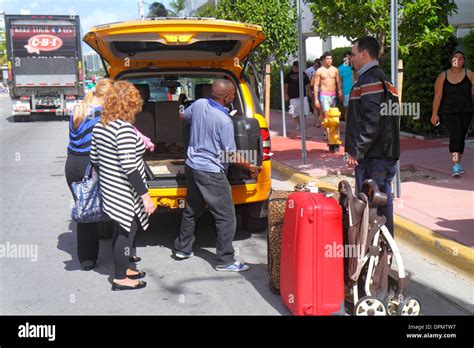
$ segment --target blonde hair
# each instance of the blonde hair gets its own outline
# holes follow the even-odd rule
[[[120,119],[128,122],[134,125],[136,114],[142,110],[143,100],[137,88],[131,83],[127,81],[116,81],[110,90],[105,101],[104,101],[101,119],[101,123],[105,126],[114,121]]]
[[[75,108],[73,116],[73,124],[74,128],[78,127],[91,110],[92,106],[92,101],[94,96],[99,97],[105,97],[106,95],[113,85],[113,80],[108,78],[104,78],[99,81],[95,87],[95,91],[89,91],[79,105]]]

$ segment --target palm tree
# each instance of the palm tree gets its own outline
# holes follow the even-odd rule
[[[169,11],[171,15],[176,16],[183,15],[183,12],[186,8],[186,0],[173,0],[172,2],[171,0],[170,6],[172,10],[170,11]]]

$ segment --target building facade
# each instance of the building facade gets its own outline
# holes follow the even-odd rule
[[[98,54],[94,51],[84,54],[84,60],[86,73],[94,71],[95,72],[96,72],[102,68],[102,63]]]
[[[448,18],[449,24],[453,25],[455,29],[455,35],[457,38],[461,38],[465,36],[469,31],[474,29],[474,0],[456,0],[455,2],[458,8],[457,12]]]

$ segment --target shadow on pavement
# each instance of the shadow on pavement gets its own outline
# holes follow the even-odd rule
[[[471,232],[467,234],[460,232],[465,230],[466,226],[474,226],[474,219],[466,219],[448,220],[442,217],[438,217],[438,222],[435,223],[443,229],[441,230],[433,230],[441,234],[441,238],[448,240],[454,240],[467,246],[473,248],[474,246],[474,237]],[[447,228],[453,231],[446,231]],[[462,238],[459,238],[461,234]]]
[[[268,284],[268,279],[267,264],[256,264],[248,263],[251,269],[240,274],[245,277],[245,278],[255,289],[265,301],[271,305],[276,311],[282,315],[291,315],[291,312],[287,309],[283,303],[279,294],[276,294],[271,291]]]
[[[406,291],[406,295],[418,297],[422,308],[421,315],[474,315],[474,306],[457,298],[451,296],[412,279]],[[171,213],[161,217],[153,217],[151,223],[152,231],[138,233],[136,242],[137,246],[162,245],[170,249],[170,258],[174,242],[179,226],[180,213]],[[258,294],[278,312],[282,315],[292,315],[283,304],[279,295],[270,291],[268,284],[267,264],[263,263],[247,263],[251,266],[250,270],[239,274],[254,287]],[[210,267],[215,267],[215,250],[209,251],[204,248],[215,248],[215,229],[213,225],[212,217],[208,216],[199,222],[196,235],[195,250],[195,256],[208,262]],[[58,249],[69,253],[70,259],[64,261],[66,271],[80,271],[80,267],[76,251],[76,232],[75,223],[70,222],[69,227],[70,231],[58,235]],[[108,276],[109,282],[112,278],[113,270],[111,243],[111,239],[101,239],[100,244],[99,256],[96,268],[92,271]],[[206,277],[196,277],[187,279],[185,283],[201,282],[215,280],[220,282],[228,280],[235,280],[235,274],[216,273],[216,277],[212,278]],[[239,229],[236,235],[236,240],[250,238],[251,233]],[[174,287],[167,289],[172,293],[182,293],[183,281],[178,288]]]
[[[69,121],[69,116],[57,116],[53,113],[46,113],[44,114],[34,114],[30,116],[30,120],[26,120],[24,117],[20,116],[19,117],[11,116],[7,117],[6,120],[11,123],[25,123],[42,122],[63,121]]]
[[[69,254],[70,258],[69,260],[63,260],[65,267],[63,268],[67,271],[82,271],[77,255],[77,236],[76,223],[70,220],[69,227],[69,231],[63,233],[58,236],[58,241],[57,248]],[[112,260],[112,254],[111,239],[101,239],[99,245],[99,251],[96,265],[92,271],[104,275],[112,275],[114,271],[114,268]]]
[[[171,255],[174,248],[174,241],[178,235],[180,226],[182,213],[180,211],[172,212],[163,212],[150,216],[150,228],[146,231],[139,231],[137,235],[136,243],[138,247],[158,245],[163,246],[169,249]],[[193,248],[197,256],[202,248],[215,248],[216,244],[216,230],[213,217],[209,212],[205,212],[200,218],[197,224],[195,235],[196,239]],[[249,239],[252,233],[244,231],[237,226],[237,232],[234,239],[235,241]]]
[[[181,212],[171,212],[152,216],[150,223],[150,231],[140,232],[137,236],[136,243],[137,247],[152,246],[160,245],[170,249],[170,257],[173,258],[172,252],[174,248],[174,241],[179,231],[181,216]],[[215,255],[216,235],[216,231],[212,214],[205,212],[198,223],[195,235],[196,239],[193,248],[195,256],[204,260],[209,263],[209,267],[214,268],[216,261]],[[288,315],[289,313],[281,301],[280,296],[271,292],[268,285],[268,280],[267,265],[262,263],[258,264],[248,263],[251,269],[245,272],[241,272],[240,275],[255,288],[262,298],[281,314]],[[252,233],[242,229],[238,224],[236,236],[233,240],[245,240],[251,237]],[[221,281],[226,279],[225,272],[216,272],[216,279]],[[186,283],[200,281],[208,281],[211,279],[207,278],[189,278]],[[234,279],[234,274],[228,274],[229,280]],[[178,289],[167,289],[173,292],[180,293]],[[258,234],[262,234],[266,232],[255,232]]]
[[[449,295],[440,291],[430,288],[425,285],[420,283],[413,279],[411,279],[405,294],[408,296],[414,296],[420,301],[421,309],[421,315],[425,316],[430,315],[472,315],[474,312],[474,306],[457,298],[456,299]]]

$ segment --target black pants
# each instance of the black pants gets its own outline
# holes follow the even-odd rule
[[[387,203],[378,207],[377,211],[379,216],[385,216],[387,220],[385,224],[391,235],[394,236],[393,205],[393,199],[391,183],[396,174],[397,166],[397,161],[390,159],[364,159],[359,161],[355,169],[355,186],[357,195],[361,190],[363,181],[367,179],[373,179],[377,184],[380,191],[387,194]]]
[[[312,95],[308,95],[307,97],[310,111],[312,114],[314,111],[314,101],[312,97]]]
[[[471,111],[466,113],[444,114],[441,116],[444,123],[447,127],[450,140],[449,145],[449,151],[452,153],[456,152],[457,153],[463,154],[465,146],[465,138],[469,128],[473,113]]]
[[[136,214],[132,223],[130,232],[121,227],[119,223],[114,221],[114,233],[112,237],[112,244],[113,258],[115,270],[115,279],[122,279],[126,278],[126,272],[129,267],[129,258],[134,255],[134,241],[140,222]]]
[[[232,244],[236,230],[236,224],[235,209],[233,204],[230,185],[224,173],[214,173],[196,170],[185,165],[185,172],[187,185],[186,206],[183,213],[181,224],[180,233],[178,237],[175,241],[175,250],[188,253],[192,251],[192,246],[195,240],[194,234],[197,222],[202,213],[205,211],[206,205],[214,217],[217,231],[217,238],[216,253],[218,265],[227,265],[235,262],[234,255],[234,250]]]
[[[88,262],[94,264],[96,263],[98,257],[99,247],[99,234],[98,236],[99,223],[77,223],[77,253],[80,263],[83,264]],[[65,170],[66,179],[74,199],[75,199],[72,189],[72,183],[80,181],[83,179],[86,168],[89,162],[89,156],[80,156],[69,154],[66,161]]]

